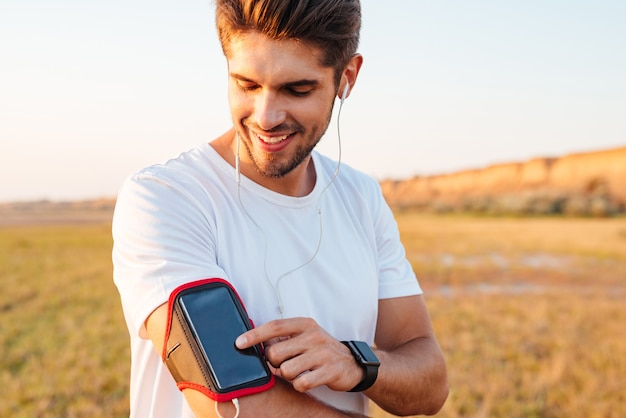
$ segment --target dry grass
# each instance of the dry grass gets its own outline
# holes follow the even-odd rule
[[[0,295],[0,310],[2,317],[0,341],[3,351],[0,361],[0,384],[3,389],[0,417],[115,417],[128,416],[128,340],[116,291],[112,282],[110,225],[100,225],[49,226],[0,228],[0,275],[4,290]]]
[[[449,363],[450,371],[451,395],[440,417],[624,417],[626,412],[624,387],[626,383],[626,344],[623,340],[623,328],[626,321],[626,310],[622,299],[603,294],[588,294],[584,295],[561,292],[545,295],[479,295],[450,299],[433,297],[429,302],[434,315],[434,323]]]
[[[528,219],[441,217],[401,213],[398,220],[407,252],[425,290],[437,334],[448,360],[451,394],[439,417],[626,417],[626,342],[623,337],[626,321],[626,219]],[[16,226],[0,228],[0,277],[5,290],[0,295],[1,333],[0,379],[3,389],[0,417],[115,417],[128,416],[128,339],[116,290],[112,282],[110,256],[110,224],[54,226]],[[389,416],[374,408],[375,417]]]
[[[437,334],[448,361],[451,392],[448,400],[439,417],[626,417],[626,342],[623,337],[626,321],[626,219],[528,219],[440,217],[407,214],[397,215],[408,254],[427,292],[427,299]],[[374,408],[376,418],[390,416]]]

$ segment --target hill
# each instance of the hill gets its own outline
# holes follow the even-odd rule
[[[459,211],[517,214],[561,214],[605,216],[624,212],[626,205],[626,147],[591,152],[571,154],[556,158],[537,158],[526,161],[492,165],[488,167],[446,174],[411,178],[404,180],[388,180],[381,182],[383,192],[390,205],[396,209],[417,209],[436,212]]]

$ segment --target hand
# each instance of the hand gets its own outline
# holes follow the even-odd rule
[[[312,319],[308,318],[290,318],[271,321],[245,333],[236,339],[237,348],[244,349],[260,343],[265,343],[265,356],[276,375],[290,382],[295,389],[300,392],[305,392],[316,387],[324,385],[335,391],[348,391],[358,384],[364,376],[364,372],[355,360],[348,348],[331,336]]]

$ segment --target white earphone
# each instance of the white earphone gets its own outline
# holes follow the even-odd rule
[[[236,132],[235,170],[237,186],[237,198],[242,209],[249,219],[258,229],[264,237],[265,244],[264,271],[265,278],[267,282],[273,290],[275,294],[277,304],[277,308],[281,318],[284,318],[284,308],[280,291],[280,284],[283,279],[306,266],[314,260],[320,250],[322,243],[323,229],[322,208],[321,203],[322,197],[335,181],[339,172],[342,158],[341,145],[340,118],[343,105],[348,93],[350,85],[347,81],[340,98],[340,103],[337,115],[337,137],[339,150],[337,160],[337,167],[331,179],[319,193],[317,199],[319,223],[319,236],[316,248],[310,258],[297,267],[287,271],[277,276],[274,281],[271,280],[267,270],[268,236],[261,226],[255,220],[247,210],[242,201],[241,196],[241,185],[240,162],[239,156],[240,152],[240,138]]]
[[[347,94],[348,91],[350,86],[348,82],[346,82],[346,84],[344,88],[343,92],[341,96],[341,103],[343,103],[345,101]]]

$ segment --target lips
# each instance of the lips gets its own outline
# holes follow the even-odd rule
[[[294,137],[294,133],[285,134],[279,135],[262,135],[256,132],[252,131],[251,132],[252,137],[257,139],[257,143],[260,148],[265,152],[270,153],[275,153],[281,151],[287,147],[290,142],[290,140]]]
[[[289,135],[275,136],[267,136],[256,134],[259,139],[264,142],[268,144],[275,144],[279,143],[283,141],[289,137]]]

